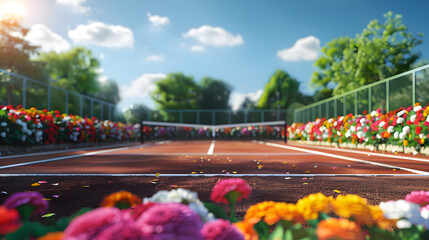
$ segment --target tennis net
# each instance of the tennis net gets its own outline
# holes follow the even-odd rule
[[[265,139],[280,140],[282,139],[286,141],[285,134],[285,129],[286,121],[281,121],[263,122],[234,124],[214,125],[192,124],[161,122],[143,121],[141,131],[141,141],[150,140],[181,139],[255,139]]]

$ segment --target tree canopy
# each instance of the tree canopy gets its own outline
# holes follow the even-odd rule
[[[159,109],[196,109],[199,107],[200,95],[200,88],[195,82],[192,76],[186,76],[181,73],[169,73],[167,77],[156,82],[156,88],[151,94],[152,98]]]
[[[48,72],[53,81],[52,84],[53,85],[84,94],[99,93],[98,82],[97,80],[98,76],[97,70],[99,69],[100,65],[99,61],[93,56],[91,51],[83,47],[76,47],[68,51],[58,53],[53,51],[41,54],[38,60],[44,62],[46,71]]]
[[[288,73],[282,70],[277,70],[271,77],[268,82],[265,86],[264,91],[258,103],[258,107],[262,109],[287,109],[290,104],[294,102],[298,102],[302,98],[302,94],[300,93],[299,88],[300,83],[296,79],[291,77]]]
[[[90,94],[95,97],[111,103],[117,104],[120,100],[119,92],[119,88],[117,84],[114,80],[110,79],[105,80],[107,81],[98,81],[98,92],[93,94]]]
[[[393,75],[409,70],[412,64],[419,58],[420,54],[412,52],[413,48],[422,43],[421,34],[414,36],[402,22],[402,16],[388,12],[383,16],[387,19],[382,24],[377,20],[371,21],[363,31],[354,38],[346,37],[340,37],[329,42],[326,45],[322,50],[323,55],[313,64],[321,70],[314,72],[311,81],[316,86],[330,87],[335,86],[333,93],[334,95],[342,93],[364,85],[372,83]]]
[[[204,77],[199,84],[200,88],[201,95],[200,108],[203,109],[228,109],[229,107],[228,102],[229,104],[229,99],[232,87],[227,84],[221,80],[215,79],[208,77]]]
[[[150,111],[150,109],[146,106],[142,104],[135,104],[133,105],[132,105],[127,109],[123,113],[126,123],[133,124],[137,123],[141,123],[141,121],[148,118],[148,115]]]

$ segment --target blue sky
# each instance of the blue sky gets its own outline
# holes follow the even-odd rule
[[[14,0],[24,5],[23,25],[30,29],[29,41],[42,46],[42,50],[64,51],[74,46],[84,46],[92,50],[93,54],[101,60],[103,78],[113,78],[121,88],[122,98],[119,107],[123,109],[134,103],[143,103],[153,108],[149,93],[153,90],[154,82],[171,72],[182,72],[198,81],[205,75],[223,80],[233,87],[231,104],[236,106],[247,96],[257,99],[269,78],[276,69],[284,69],[301,83],[301,91],[311,94],[313,90],[308,85],[312,72],[316,69],[312,66],[319,53],[319,49],[331,40],[340,36],[354,36],[362,31],[371,20],[378,19],[384,21],[383,14],[389,11],[403,15],[403,22],[413,34],[424,33],[423,43],[416,50],[422,52],[422,58],[429,59],[429,15],[427,11],[429,5],[428,1],[376,0],[315,0],[297,1],[209,0],[36,0]],[[11,0],[0,0],[1,4]]]

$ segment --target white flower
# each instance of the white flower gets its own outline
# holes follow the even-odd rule
[[[361,124],[365,123],[366,119],[365,118],[361,118],[360,121]]]
[[[377,139],[381,139],[382,138],[380,134],[377,134],[376,137]]]
[[[416,120],[416,115],[412,115],[410,118],[410,121],[413,122]]]
[[[0,135],[2,138],[6,138],[6,132],[1,132]]]
[[[387,129],[388,134],[389,133],[392,133],[394,131],[394,127],[393,126],[389,126]]]
[[[7,110],[7,107],[3,107],[2,110],[5,111]]]
[[[356,127],[355,126],[351,126],[350,129],[352,132],[356,131]]]
[[[406,133],[410,133],[410,127],[409,126],[405,126],[402,130],[402,132]]]
[[[421,133],[420,135],[419,133],[419,138],[423,139],[424,137],[425,139],[425,135]]]
[[[7,125],[7,123],[6,122],[2,122],[0,125],[2,126],[0,127],[6,127]]]
[[[346,132],[345,137],[347,138],[351,136],[351,134],[350,129]]]
[[[372,111],[371,113],[371,117],[374,117],[377,113],[377,111]]]
[[[177,188],[179,189],[174,189],[170,191],[161,190],[156,193],[149,199],[145,198],[142,202],[171,203],[181,203],[187,205],[196,213],[201,217],[204,222],[214,220],[213,214],[209,213],[207,209],[203,204],[198,198],[197,193],[181,188]]]
[[[394,138],[397,139],[399,138],[399,132],[395,132],[394,134]]]
[[[335,119],[331,118],[328,120],[328,123],[332,123],[334,120]]]
[[[419,106],[416,106],[412,109],[416,112],[422,109],[422,106],[418,105]]]
[[[410,202],[403,200],[394,201],[384,202],[380,203],[380,207],[383,212],[383,217],[390,219],[394,219],[401,220],[397,225],[398,228],[409,228],[410,224],[409,223],[417,225],[423,225],[427,228],[429,226],[429,222],[424,219],[421,215],[420,210],[420,205]]]
[[[397,119],[397,123],[400,124],[404,122],[404,118],[400,117]]]
[[[407,112],[404,110],[401,111],[397,113],[397,116],[400,117]]]
[[[426,121],[427,122],[429,122],[429,116],[428,114]]]
[[[333,126],[336,127],[337,126],[337,122],[334,122]],[[428,117],[429,119],[429,116]]]
[[[403,140],[404,138],[405,140],[405,134],[406,133],[403,132],[399,133],[399,138]]]
[[[358,133],[357,131],[357,136],[359,139],[363,137],[364,137],[364,132],[360,131]]]
[[[383,127],[386,123],[387,122],[382,121],[379,123],[379,127]]]

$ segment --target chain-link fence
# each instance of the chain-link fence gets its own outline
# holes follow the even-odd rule
[[[0,69],[0,105],[21,105],[25,108],[34,107],[40,109],[57,110],[63,113],[72,114],[77,114],[81,116],[95,117],[103,120],[107,119],[111,120],[115,120],[115,104],[110,103],[93,97],[88,96],[72,91],[57,87],[51,85],[34,79]]]
[[[359,88],[309,105],[295,110],[294,115],[293,122],[304,122],[313,121],[317,118],[327,117],[326,118],[336,117],[340,115],[346,115],[351,113],[355,115],[361,114],[365,111],[369,112],[373,110],[380,109],[385,113],[400,107],[407,107],[413,105],[418,102],[425,106],[429,101],[429,64],[421,67],[417,68]]]

